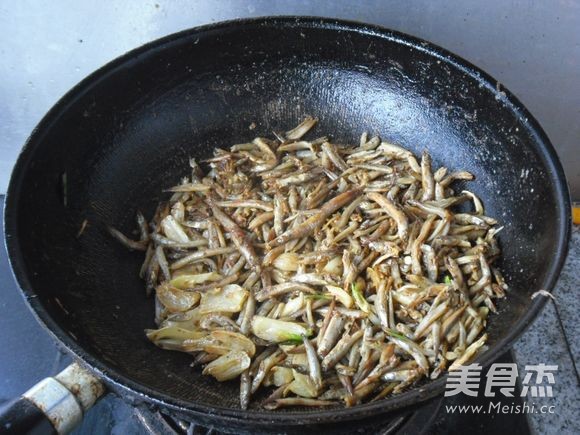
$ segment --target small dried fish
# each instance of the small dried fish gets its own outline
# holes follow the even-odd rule
[[[277,399],[269,403],[264,405],[264,408],[271,410],[274,410],[283,407],[296,406],[309,407],[313,407],[332,406],[337,404],[337,402],[328,400],[311,399],[307,398],[297,397],[289,397],[285,398]]]
[[[334,346],[339,339],[343,331],[346,320],[341,314],[335,313],[337,314],[331,315],[328,325],[322,335],[318,348],[318,352],[321,357],[325,357],[330,351]],[[333,311],[328,311],[331,313]]]
[[[304,137],[318,120],[308,116],[299,126],[271,139],[263,137],[214,151],[206,173],[191,159],[191,174],[169,190],[171,196],[159,205],[151,223],[139,212],[136,219],[139,240],[134,240],[109,227],[110,234],[128,248],[146,252],[140,273],[148,294],[154,292],[156,330],[147,330],[147,337],[160,348],[193,354],[193,366],[206,365],[202,372],[223,381],[240,377],[240,407],[247,409],[253,394],[270,385],[278,387],[261,405],[267,409],[295,406],[330,406],[342,403],[349,406],[395,394],[415,384],[421,378],[438,378],[449,364],[452,371],[472,360],[485,345],[488,314],[495,311],[497,300],[506,296],[507,284],[494,263],[500,256],[497,220],[485,215],[482,201],[468,189],[456,194],[451,186],[455,180],[471,181],[474,175],[435,167],[428,151],[419,159],[406,149],[363,133],[357,146],[335,145],[326,136],[310,140]],[[469,200],[474,212],[456,212],[455,207]]]
[[[408,232],[409,228],[408,219],[404,212],[396,205],[389,199],[384,196],[374,192],[367,193],[368,198],[374,201],[382,207],[393,220],[397,223],[398,231],[398,235],[401,240],[405,241],[408,237]]]
[[[147,242],[143,240],[137,241],[128,238],[123,234],[119,231],[112,227],[108,227],[108,230],[111,235],[120,242],[126,247],[130,250],[147,251]]]
[[[309,293],[313,294],[316,293],[316,290],[304,284],[293,282],[287,282],[275,285],[264,288],[255,294],[257,302],[261,302],[267,299],[278,296],[288,293],[297,291]]]
[[[317,389],[320,389],[322,386],[322,379],[320,363],[318,357],[314,348],[311,342],[306,336],[302,335],[304,346],[306,352],[309,369],[310,377],[314,384]]]
[[[308,219],[303,223],[291,230],[287,231],[275,239],[269,244],[273,247],[283,244],[291,240],[308,236],[316,229],[320,227],[328,216],[362,194],[362,188],[356,188],[338,195],[323,206],[318,213]]]
[[[351,335],[344,335],[338,342],[332,350],[326,355],[322,361],[321,367],[325,372],[331,368],[346,355],[352,346],[356,341],[360,340],[363,334],[363,330],[359,330]]]
[[[260,270],[260,262],[251,243],[249,242],[246,234],[232,219],[219,209],[218,206],[210,202],[210,207],[214,216],[231,236],[234,243],[240,252],[245,258],[248,264],[258,271]]]
[[[318,118],[314,118],[309,116],[304,119],[305,120],[293,129],[286,132],[285,134],[287,141],[294,141],[299,139],[303,136],[318,122]]]

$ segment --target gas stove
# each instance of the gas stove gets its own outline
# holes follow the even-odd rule
[[[54,375],[70,363],[70,357],[60,351],[49,336],[36,321],[27,307],[12,276],[4,247],[4,232],[0,221],[0,235],[2,248],[0,254],[0,350],[0,406],[18,396],[44,377]],[[467,434],[471,435],[501,433],[515,435],[531,433],[525,414],[469,413],[448,413],[449,407],[456,405],[483,405],[484,409],[488,409],[490,399],[483,397],[469,397],[462,394],[450,397],[434,399],[413,410],[380,416],[370,420],[342,424],[339,430],[332,432],[343,434],[361,433],[370,434]],[[219,434],[219,430],[176,418],[168,414],[144,407],[135,407],[110,394],[99,402],[86,414],[83,424],[72,433],[87,435],[109,433],[126,435],[149,434],[169,435],[174,434]],[[514,361],[512,353],[508,351],[495,362],[509,363]],[[510,406],[523,404],[516,393],[514,398],[504,399]],[[0,196],[0,210],[3,210],[4,198]],[[500,401],[501,397],[495,397],[494,403]],[[307,434],[309,430],[306,426],[303,433]],[[232,432],[240,433],[233,427]]]

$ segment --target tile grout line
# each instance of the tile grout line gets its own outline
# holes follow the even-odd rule
[[[577,381],[577,383],[580,387],[580,377],[574,356],[572,353],[571,347],[561,318],[558,306],[555,300],[551,300],[551,302],[554,306],[556,313],[556,317],[563,336],[564,341],[566,349],[570,357],[572,365],[573,366]]]
[[[522,340],[526,345],[522,350],[522,355],[514,345],[515,361],[518,365],[518,369],[524,370],[526,363],[539,363],[537,357],[544,357],[543,363],[548,364],[551,356],[558,358],[558,373],[565,369],[566,381],[560,379],[558,383],[559,393],[562,393],[564,398],[572,399],[575,390],[573,378],[567,374],[573,369],[578,383],[577,369],[570,353],[569,344],[563,328],[563,322],[559,317],[555,305],[546,304],[544,308],[534,324],[527,333],[522,336]],[[555,427],[566,428],[569,424],[563,414],[549,418],[548,422],[537,413],[529,413],[526,417],[532,435],[537,435],[545,433],[559,433],[550,429]],[[558,350],[556,355],[548,352],[547,347],[541,347],[547,335],[557,342]],[[562,399],[554,399],[556,404],[566,410],[570,408],[572,401],[560,403]],[[525,400],[532,401],[533,397],[528,393]],[[518,377],[518,382],[521,387],[522,377]],[[533,351],[535,345],[540,347],[537,351]]]

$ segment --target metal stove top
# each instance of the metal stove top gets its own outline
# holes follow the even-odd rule
[[[0,406],[18,396],[44,377],[54,375],[70,363],[70,357],[59,350],[49,336],[35,320],[25,304],[12,276],[4,247],[4,236],[2,222],[0,222],[0,329]],[[489,399],[482,397],[473,398],[468,396],[459,395],[443,399],[436,399],[412,411],[379,417],[375,419],[341,425],[339,433],[392,434],[463,434],[468,432],[472,435],[500,433],[515,435],[531,433],[525,415],[446,413],[447,405],[487,405]],[[181,434],[220,434],[217,430],[174,418],[161,412],[143,407],[137,408],[127,404],[119,397],[108,395],[88,412],[82,424],[74,433],[86,435],[107,433],[123,435],[137,435],[149,433],[162,435]],[[513,362],[513,355],[509,352],[499,358],[497,362]],[[0,195],[0,210],[3,210],[4,197]],[[509,400],[510,405],[521,400]],[[303,433],[307,434],[309,430],[306,426]]]

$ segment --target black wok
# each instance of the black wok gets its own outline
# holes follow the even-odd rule
[[[419,153],[428,148],[436,165],[471,171],[478,178],[469,187],[483,199],[488,214],[498,218],[505,227],[499,237],[503,252],[502,268],[510,286],[508,297],[488,323],[489,349],[476,360],[483,364],[489,363],[513,343],[541,310],[546,298],[529,298],[538,289],[552,290],[564,260],[570,228],[570,204],[566,181],[555,151],[537,122],[515,97],[492,78],[465,61],[429,43],[375,26],[316,18],[264,18],[215,24],[178,33],[136,49],[98,70],[75,87],[52,108],[31,135],[15,166],[6,199],[5,224],[7,247],[14,274],[32,310],[59,343],[101,378],[108,388],[138,404],[144,402],[226,430],[297,430],[300,426],[360,419],[416,404],[443,392],[445,377],[381,401],[345,409],[265,411],[256,406],[244,412],[238,408],[238,382],[219,383],[190,368],[188,355],[159,350],[147,341],[142,330],[153,326],[154,307],[137,275],[143,254],[128,252],[104,231],[107,224],[131,233],[137,208],[150,217],[156,203],[165,196],[160,192],[188,172],[188,157],[207,157],[215,147],[224,147],[297,124],[306,113],[320,117],[320,134],[332,133],[336,142],[356,141],[365,129]],[[89,223],[81,238],[76,236],[85,218]]]

